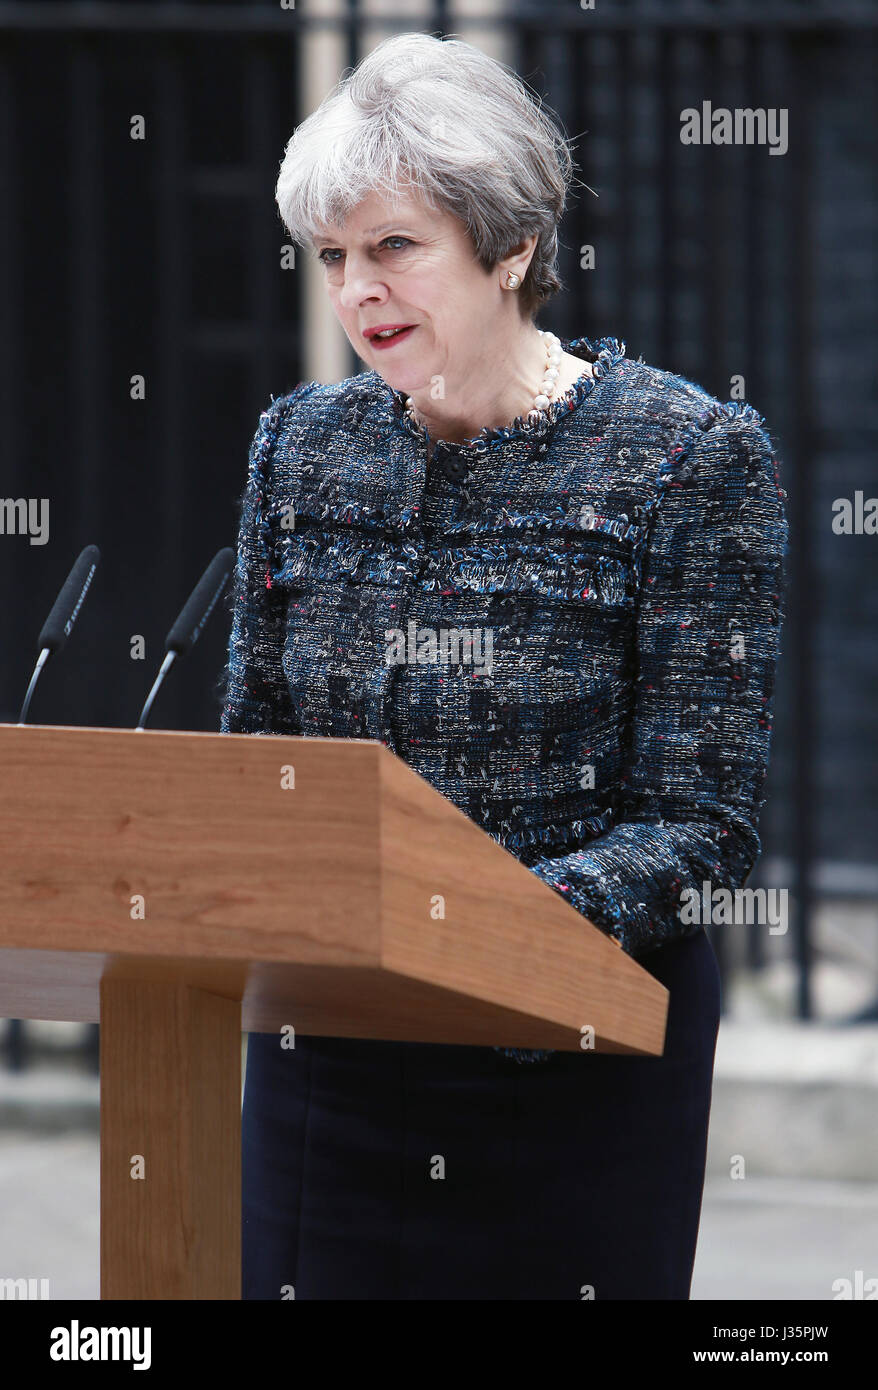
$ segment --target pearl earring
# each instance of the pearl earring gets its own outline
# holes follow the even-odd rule
[[[517,289],[521,282],[520,277],[515,273],[511,271],[507,273],[506,282],[506,287],[512,289]]]

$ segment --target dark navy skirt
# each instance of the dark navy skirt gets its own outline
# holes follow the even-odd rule
[[[281,1049],[279,1034],[249,1034],[243,1112],[243,1299],[300,1299],[688,1299],[700,1216],[715,1046],[720,1014],[720,981],[715,953],[702,928],[695,936],[660,947],[641,963],[670,990],[667,1042],[661,1058],[558,1052],[545,1062],[522,1063],[484,1047],[298,1037],[294,1051]]]

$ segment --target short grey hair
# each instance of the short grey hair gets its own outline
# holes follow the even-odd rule
[[[295,130],[286,147],[276,187],[277,208],[293,241],[306,247],[329,225],[343,226],[354,207],[373,192],[395,201],[404,191],[458,218],[465,225],[480,264],[488,272],[526,237],[536,232],[539,238],[518,295],[521,316],[532,319],[541,305],[563,285],[557,273],[558,230],[574,168],[569,145],[559,125],[513,71],[465,41],[413,32],[394,36],[379,43]]]

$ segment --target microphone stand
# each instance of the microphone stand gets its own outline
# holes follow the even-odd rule
[[[158,674],[143,706],[135,731],[143,731],[156,695],[167,673],[177,656],[176,651],[169,651],[165,656]]]

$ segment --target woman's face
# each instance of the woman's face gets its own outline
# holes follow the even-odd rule
[[[324,266],[324,277],[331,304],[357,354],[395,390],[410,392],[429,387],[435,400],[461,386],[474,373],[483,373],[486,360],[509,338],[511,309],[518,327],[518,306],[501,290],[499,270],[486,272],[479,264],[463,224],[448,213],[433,210],[419,201],[388,202],[372,194],[354,209],[344,227],[326,227],[313,244]],[[364,335],[367,331],[391,325],[412,326],[385,347]]]

